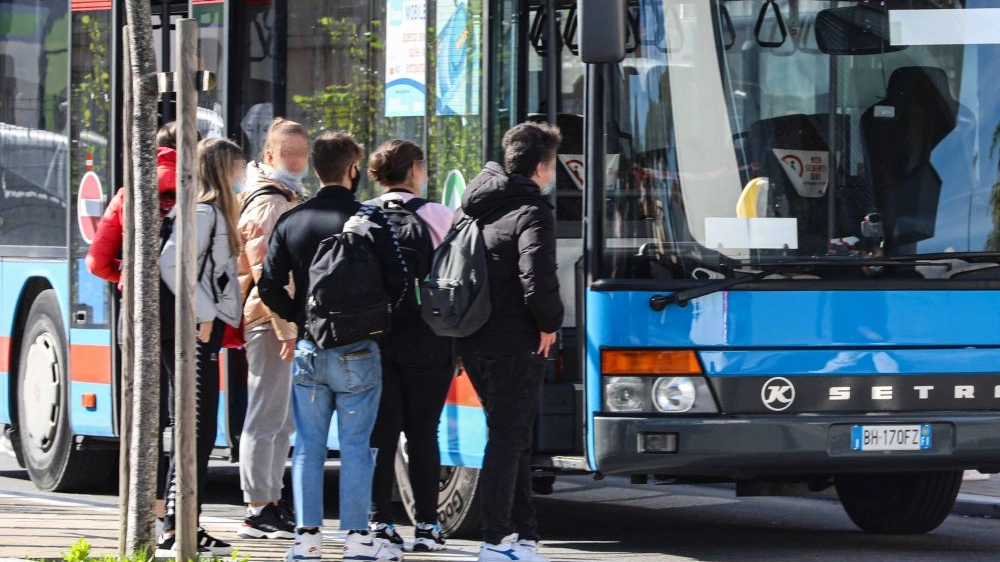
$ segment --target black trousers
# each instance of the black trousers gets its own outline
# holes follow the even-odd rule
[[[200,515],[209,459],[215,443],[218,424],[217,420],[219,404],[219,354],[225,324],[217,319],[214,323],[211,337],[208,343],[197,342],[196,359],[196,411],[179,413],[173,412],[174,402],[170,400],[171,412],[177,415],[196,416],[196,458],[197,484],[196,499]],[[178,460],[176,446],[171,446],[169,454],[169,468],[164,474],[163,487],[166,492],[166,516],[164,522],[164,531],[171,531],[175,529],[176,501],[176,468]],[[174,342],[172,338],[161,343],[161,372],[170,373],[167,377],[171,389],[170,396],[174,396]]]
[[[409,477],[414,498],[417,521],[423,523],[437,523],[437,506],[440,471],[440,454],[438,442],[438,423],[451,384],[454,369],[450,339],[437,336],[423,323],[417,326],[400,329],[396,328],[382,345],[382,391],[378,415],[371,439],[371,446],[378,449],[372,492],[374,508],[373,521],[377,523],[393,523],[392,506],[392,491],[394,480],[394,464],[400,433],[406,433],[409,462]]]
[[[532,490],[531,461],[534,424],[538,409],[547,363],[545,357],[529,352],[519,354],[494,357],[479,353],[462,355],[463,364],[484,406],[488,429],[488,440],[479,481],[483,521],[483,538],[487,543],[498,544],[511,533],[518,533],[521,539],[539,540],[536,512],[531,500]]]

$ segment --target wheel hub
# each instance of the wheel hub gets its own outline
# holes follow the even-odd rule
[[[29,349],[26,360],[23,392],[29,407],[21,414],[25,424],[23,438],[28,440],[35,449],[47,452],[52,447],[60,418],[61,396],[62,388],[59,361],[54,341],[50,335],[44,333],[37,336]]]

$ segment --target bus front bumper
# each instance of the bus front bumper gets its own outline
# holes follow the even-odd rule
[[[886,472],[979,469],[985,472],[1000,472],[1000,414],[961,415],[924,412],[919,414],[743,416],[690,417],[686,418],[595,416],[593,429],[596,469],[603,474],[627,473],[685,477],[724,478],[738,480],[780,476],[829,474],[845,472]],[[870,426],[879,424],[918,426],[930,424],[932,434],[930,446],[924,450],[890,451],[857,451],[852,449],[852,428],[857,425]]]

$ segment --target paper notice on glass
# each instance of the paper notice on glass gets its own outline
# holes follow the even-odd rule
[[[798,249],[797,218],[735,218],[709,217],[705,219],[706,247],[714,249]]]

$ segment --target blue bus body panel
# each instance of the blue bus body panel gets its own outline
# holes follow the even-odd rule
[[[6,366],[10,366],[12,357],[18,351],[11,347],[18,300],[27,281],[36,277],[45,279],[54,289],[59,303],[64,327],[69,325],[69,264],[65,261],[0,259],[0,285],[4,293],[0,303],[0,338],[6,343],[3,347],[8,356],[1,362]],[[8,372],[10,367],[5,367],[0,373],[0,423],[11,423],[11,402],[17,398],[9,393],[16,373]]]
[[[587,364],[586,369],[587,457],[591,467],[595,469],[593,418],[601,409],[600,350],[604,348],[668,348],[697,349],[708,377],[762,374],[847,374],[851,375],[997,372],[1000,367],[1000,291],[723,291],[695,299],[685,307],[671,305],[661,312],[651,310],[648,299],[659,293],[643,291],[587,291]]]

